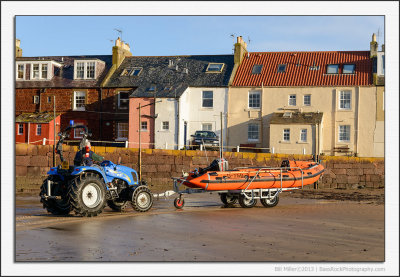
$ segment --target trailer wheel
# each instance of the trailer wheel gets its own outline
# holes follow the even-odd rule
[[[273,199],[269,199],[263,198],[260,200],[263,206],[269,208],[274,207],[278,204],[279,200],[279,195],[276,195]]]
[[[238,200],[237,196],[231,194],[225,193],[221,193],[220,196],[222,203],[226,206],[230,206],[236,203],[237,203],[237,198]]]
[[[178,197],[174,199],[174,206],[178,209],[182,209],[185,203],[185,202],[183,198]]]
[[[242,208],[250,208],[254,207],[257,203],[257,199],[250,199],[246,198],[242,193],[239,197],[239,203]]]

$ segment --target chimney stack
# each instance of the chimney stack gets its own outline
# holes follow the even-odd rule
[[[376,40],[376,35],[374,32],[372,36],[372,41],[370,43],[370,58],[375,57],[377,56],[378,48],[378,44]]]
[[[112,62],[113,66],[115,64],[118,69],[119,66],[125,58],[126,57],[132,56],[132,53],[130,52],[130,48],[129,44],[125,43],[118,37],[119,38],[115,41],[115,45],[112,49]]]
[[[247,44],[243,41],[242,36],[238,36],[240,37],[237,37],[237,43],[233,46],[235,47],[234,54],[234,63],[240,65],[244,57],[245,53],[247,53]]]
[[[20,40],[18,39],[16,39],[15,53],[15,57],[22,57],[22,49],[20,47]]]

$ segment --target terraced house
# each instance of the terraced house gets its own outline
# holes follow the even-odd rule
[[[381,108],[377,106],[377,99],[383,95],[374,82],[373,72],[382,67],[382,60],[377,53],[377,42],[373,35],[370,51],[334,51],[312,52],[247,52],[245,44],[238,40],[237,44],[243,50],[235,61],[236,71],[229,90],[228,109],[228,142],[229,146],[244,145],[252,145],[270,152],[279,153],[310,154],[343,155],[354,155],[362,157],[372,157],[383,156],[382,139],[380,131],[375,131]]]
[[[215,131],[218,136],[221,132],[220,113],[226,113],[228,85],[233,66],[233,55],[193,55],[191,56],[172,56],[126,57],[119,68],[115,71],[105,85],[108,90],[112,88],[124,93],[125,97],[129,97],[129,121],[128,136],[129,146],[135,148],[139,147],[139,125],[140,127],[140,144],[144,148],[181,149],[191,144],[191,136],[197,130],[208,130]],[[139,103],[141,107],[139,115]]]
[[[16,128],[16,141],[23,142],[29,142],[26,125],[32,123],[38,128],[38,124],[42,127],[41,123],[37,123],[40,116],[45,116],[55,110],[59,119],[56,128],[56,133],[68,126],[71,120],[76,124],[85,124],[93,134],[92,139],[104,141],[114,140],[118,137],[117,127],[119,122],[125,118],[127,123],[128,114],[127,110],[120,111],[118,96],[115,92],[101,89],[102,83],[112,69],[115,70],[126,55],[130,54],[128,46],[118,40],[113,48],[113,55],[67,56],[22,57],[22,50],[20,46],[20,41],[16,41],[16,71],[15,112],[18,119],[24,118]],[[80,130],[75,129],[70,139],[81,139]],[[53,137],[47,137],[47,141],[52,143]],[[44,120],[43,124],[49,124]]]

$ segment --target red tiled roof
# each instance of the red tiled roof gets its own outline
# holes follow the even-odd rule
[[[232,84],[234,86],[261,86],[263,82],[263,86],[367,86],[372,85],[372,64],[369,51],[331,51],[327,52],[258,52],[249,53],[249,57],[246,53],[242,63],[238,68]],[[342,68],[343,64],[355,64],[355,74],[342,74]],[[339,74],[326,74],[328,64],[340,64],[339,69]],[[261,74],[252,74],[253,65],[263,65]],[[286,64],[286,72],[282,73],[277,73],[278,64]],[[308,69],[314,65],[319,66],[319,70],[312,70]]]

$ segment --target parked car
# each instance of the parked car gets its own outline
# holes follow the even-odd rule
[[[207,148],[210,148],[219,147],[219,137],[212,131],[196,131],[194,135],[190,136],[194,138],[193,139],[191,143],[191,149],[199,149],[201,144],[202,145]]]

